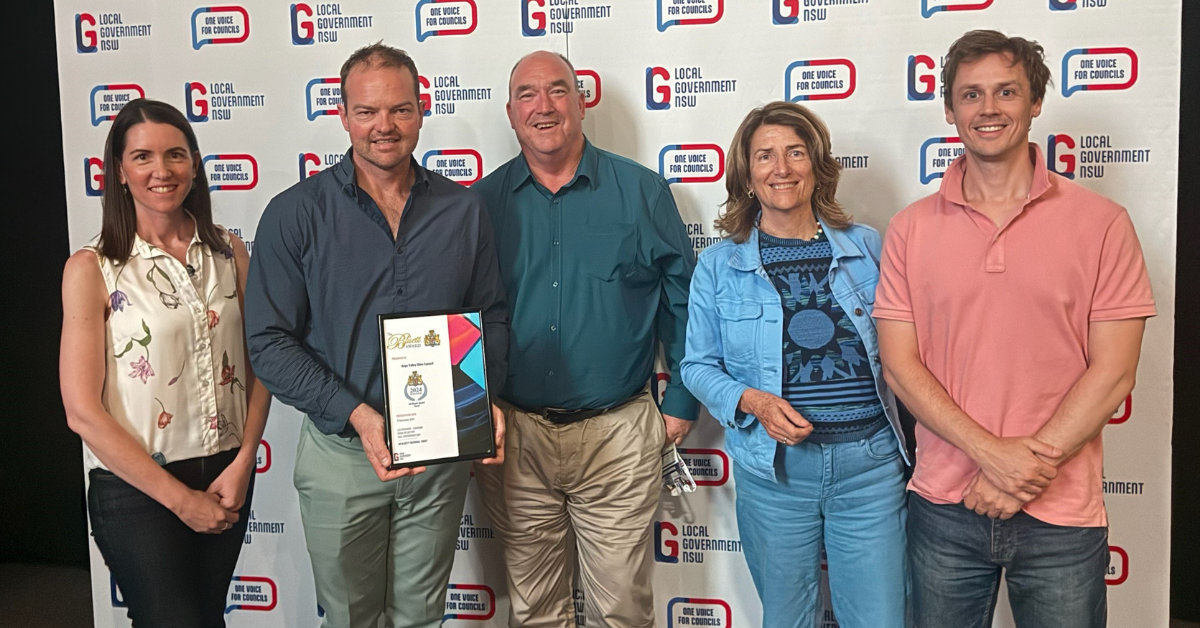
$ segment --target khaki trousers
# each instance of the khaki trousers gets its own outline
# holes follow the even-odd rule
[[[510,626],[568,628],[575,626],[572,598],[572,559],[568,532],[573,530],[588,627],[641,628],[655,625],[648,553],[651,523],[659,501],[661,478],[661,452],[665,439],[665,427],[659,411],[648,392],[621,407],[577,423],[560,426],[502,403],[507,425],[506,462],[500,467],[475,466],[483,504],[504,547],[510,603]]]

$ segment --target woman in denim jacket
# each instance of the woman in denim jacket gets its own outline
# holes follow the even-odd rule
[[[894,399],[881,374],[872,310],[878,278],[881,237],[872,227],[854,224],[835,199],[840,167],[831,154],[829,134],[823,122],[804,106],[778,101],[751,111],[738,129],[728,152],[725,211],[715,225],[727,237],[701,253],[691,285],[686,357],[682,364],[683,381],[726,429],[726,449],[734,460],[738,526],[749,568],[764,608],[764,627],[816,627],[822,552],[824,545],[834,611],[842,628],[903,628],[906,593],[904,447]]]

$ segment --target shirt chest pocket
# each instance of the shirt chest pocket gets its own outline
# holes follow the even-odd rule
[[[586,225],[572,238],[575,260],[582,274],[605,282],[620,280],[623,276],[634,274],[638,267],[637,254],[637,235],[635,225],[620,223],[612,224]]]
[[[733,376],[735,370],[751,366],[755,361],[755,355],[761,330],[763,310],[761,303],[737,301],[717,301],[716,308],[721,325],[722,345],[727,369]]]

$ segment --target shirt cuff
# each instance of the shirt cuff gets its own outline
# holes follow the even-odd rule
[[[310,417],[319,431],[325,434],[339,434],[345,430],[351,413],[363,402],[346,388],[342,386],[329,400],[321,417]]]
[[[916,322],[912,312],[907,310],[896,309],[880,307],[877,303],[872,312],[873,318],[880,319],[893,320],[905,322]]]
[[[699,403],[693,395],[680,385],[679,387],[669,387],[665,392],[660,408],[662,414],[685,420],[694,421],[698,418]]]

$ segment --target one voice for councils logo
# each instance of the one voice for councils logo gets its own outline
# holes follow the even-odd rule
[[[1126,550],[1120,547],[1113,545],[1109,545],[1110,557],[1110,563],[1106,575],[1105,581],[1107,585],[1114,586],[1123,584],[1129,578],[1129,556]]]
[[[716,23],[722,18],[724,6],[724,0],[657,0],[657,27],[660,33],[673,26],[703,25]]]
[[[238,44],[247,40],[250,33],[250,17],[245,8],[238,6],[222,6],[200,7],[193,12],[191,18],[192,49],[198,50],[205,45],[214,44]]]
[[[84,157],[84,166],[83,170],[84,178],[84,187],[86,195],[92,197],[99,197],[103,195],[104,187],[104,163],[100,157]]]
[[[705,183],[718,181],[723,177],[725,162],[723,150],[717,144],[677,144],[664,146],[660,151],[658,162],[660,176],[664,177],[668,183]]]
[[[416,5],[416,40],[421,43],[430,37],[439,36],[467,35],[473,32],[478,24],[478,10],[475,0],[420,0]]]
[[[645,78],[645,93],[647,109],[654,111],[669,110],[672,106],[680,108],[693,108],[698,106],[701,98],[706,98],[712,94],[727,94],[736,92],[737,79],[704,79],[701,66],[677,67],[670,71],[660,66],[646,67]]]
[[[936,99],[938,83],[938,65],[931,56],[923,54],[909,55],[907,63],[907,99],[911,101],[930,101]]]
[[[1110,135],[1089,135],[1073,136],[1065,134],[1053,134],[1048,136],[1046,153],[1048,169],[1070,179],[1092,179],[1105,177],[1106,165],[1131,164],[1149,164],[1151,159],[1151,148],[1125,148],[1116,146]]]
[[[427,151],[423,156],[421,162],[422,167],[442,175],[467,187],[482,178],[483,163],[481,155],[477,150],[461,148],[459,149],[441,149]]]
[[[340,153],[327,153],[323,155],[319,155],[311,152],[303,152],[299,154],[299,180],[303,180],[316,174],[325,168],[340,162],[344,158],[344,154]]]
[[[239,610],[250,611],[270,611],[277,606],[277,588],[275,583],[269,578],[258,576],[233,576],[227,599],[226,614]]]
[[[702,626],[720,628],[732,628],[732,612],[729,604],[723,600],[714,598],[701,598],[677,597],[670,600],[667,607],[667,628],[673,628],[677,626]]]
[[[1136,83],[1138,75],[1138,57],[1132,49],[1124,47],[1100,47],[1096,48],[1079,48],[1071,50],[1063,56],[1061,90],[1064,97],[1069,97],[1078,91],[1116,90],[1127,90]]]
[[[450,583],[447,588],[445,614],[442,620],[469,620],[480,621],[491,619],[495,613],[495,593],[489,586],[478,584],[462,584]]]
[[[254,157],[248,154],[216,154],[203,157],[202,161],[209,179],[209,191],[235,191],[252,189],[258,184],[258,164]]]
[[[119,12],[94,14],[86,13],[77,13],[74,18],[77,53],[95,53],[99,51],[112,51],[119,50],[121,39],[148,37],[151,35],[151,24],[125,24],[123,14]]]
[[[993,4],[994,0],[921,0],[921,10],[923,18],[929,18],[937,13],[947,11],[963,11],[982,10],[987,8]]]
[[[604,19],[611,17],[611,4],[584,4],[585,0],[518,0],[521,4],[521,26],[523,36],[530,37],[544,36],[548,34],[568,34],[574,32],[575,22],[583,20]]]
[[[785,100],[792,102],[841,99],[847,98],[854,93],[856,85],[856,67],[849,59],[829,59],[797,60],[788,65],[784,72],[785,88]]]
[[[189,121],[196,123],[203,123],[211,120],[224,121],[232,119],[233,109],[260,108],[265,105],[265,94],[240,94],[236,91],[232,82],[216,82],[207,84],[193,81],[184,83],[185,112]]]
[[[90,93],[90,117],[92,126],[97,126],[104,122],[113,120],[122,108],[131,100],[145,97],[145,93],[142,87],[136,84],[129,83],[127,84],[108,84],[95,86]]]
[[[602,88],[600,76],[596,71],[588,69],[576,69],[576,81],[578,89],[585,96],[585,108],[592,108],[600,103],[602,92]]]
[[[342,3],[316,3],[315,10],[312,5],[304,3],[291,4],[289,9],[291,30],[291,38],[293,45],[311,45],[315,43],[333,43],[338,41],[339,31],[372,28],[374,15],[343,15]]]
[[[776,25],[789,25],[796,24],[801,21],[808,22],[825,21],[828,17],[828,7],[852,4],[866,4],[868,0],[772,0],[772,23]]]
[[[922,145],[920,151],[920,180],[921,184],[927,184],[941,178],[952,161],[966,151],[959,137],[954,137],[935,137],[927,139]]]
[[[340,77],[330,78],[313,78],[306,85],[306,114],[309,121],[315,120],[321,116],[338,116],[337,106],[341,103]]]
[[[702,448],[679,448],[678,452],[681,458],[687,466],[697,486],[722,486],[728,482],[730,466],[728,457],[722,450]]]

